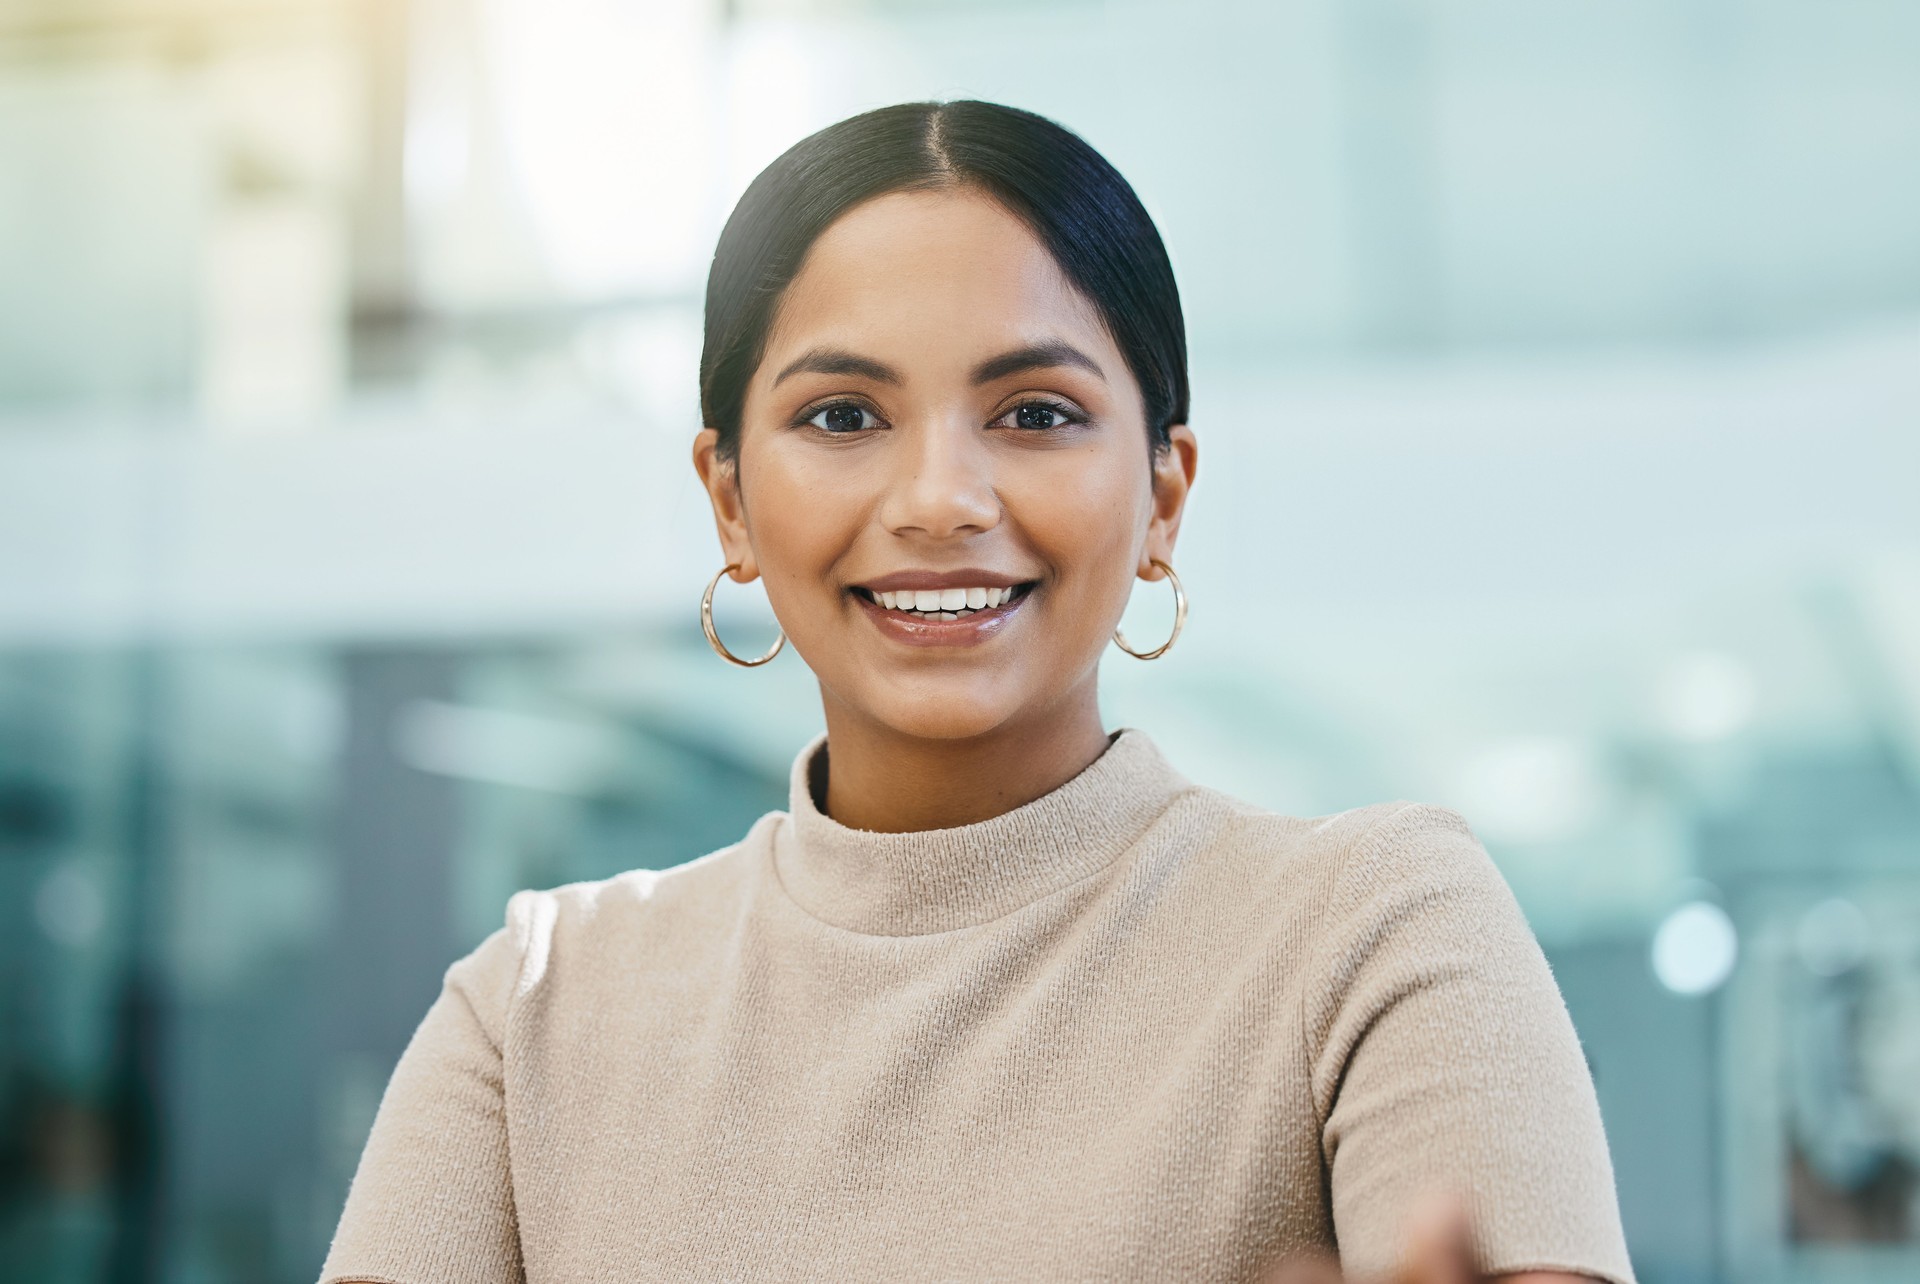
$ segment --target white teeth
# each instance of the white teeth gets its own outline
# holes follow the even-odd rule
[[[914,612],[941,619],[961,618],[976,611],[993,608],[1011,601],[1015,591],[1012,587],[1000,588],[973,587],[936,590],[903,590],[871,593],[873,598],[884,609]]]

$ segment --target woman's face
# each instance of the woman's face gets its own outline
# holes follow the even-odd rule
[[[745,400],[737,470],[719,463],[712,430],[701,433],[694,457],[713,502],[727,561],[742,563],[739,579],[760,575],[782,629],[820,680],[831,717],[837,709],[919,738],[967,738],[1010,727],[1092,693],[1097,665],[1138,573],[1160,578],[1149,559],[1169,561],[1195,461],[1194,440],[1183,424],[1158,460],[1150,449],[1140,390],[1098,316],[1024,224],[988,198],[963,190],[891,194],[854,207],[817,240],[785,296]]]

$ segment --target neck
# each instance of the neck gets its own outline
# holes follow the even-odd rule
[[[891,833],[958,827],[991,819],[1040,798],[1074,778],[1102,754],[1109,743],[1099,715],[1096,686],[1089,681],[1063,701],[1034,717],[965,739],[933,739],[908,735],[864,717],[823,692],[830,754],[824,811],[837,822],[852,829]]]

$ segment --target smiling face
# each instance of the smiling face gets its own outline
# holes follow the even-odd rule
[[[1171,450],[1151,451],[1139,387],[1093,306],[1070,285],[1042,243],[1004,207],[968,189],[888,194],[855,207],[821,234],[785,295],[745,400],[736,465],[717,459],[715,432],[703,431],[694,451],[736,579],[761,575],[780,625],[821,682],[830,722],[850,715],[911,737],[956,739],[1004,731],[1092,696],[1097,666],[1138,572],[1158,579],[1149,559],[1169,560],[1196,454],[1190,432],[1176,425]]]

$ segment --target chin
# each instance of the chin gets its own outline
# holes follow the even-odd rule
[[[930,740],[962,740],[987,735],[1003,727],[1016,712],[1019,704],[1009,698],[1005,689],[993,683],[921,681],[862,693],[865,698],[855,703],[866,715],[901,735]]]
[[[880,720],[900,734],[928,740],[964,740],[988,734],[1003,726],[1006,720],[1005,711],[983,708],[977,702],[961,699],[914,704],[874,711]]]

